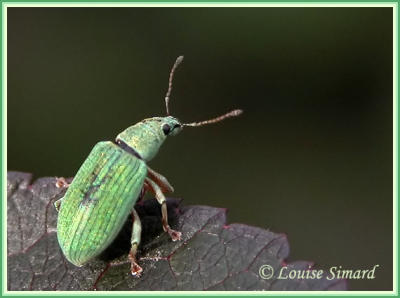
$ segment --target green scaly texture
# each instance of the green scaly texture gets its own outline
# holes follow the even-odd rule
[[[108,141],[96,144],[76,175],[65,195],[60,208],[57,225],[58,240],[65,256],[72,263],[79,266],[101,253],[115,238],[122,227],[137,200],[147,173],[147,168],[145,162],[128,153],[113,143]]]

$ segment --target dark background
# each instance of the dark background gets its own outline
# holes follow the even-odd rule
[[[187,128],[179,135],[168,140],[150,166],[169,178],[176,190],[174,196],[184,198],[185,204],[200,204],[229,208],[229,222],[239,222],[287,233],[291,246],[291,260],[313,260],[318,267],[342,266],[346,269],[369,269],[379,263],[375,280],[350,281],[349,288],[355,290],[392,290],[392,8],[8,8],[8,169],[31,172],[36,176],[73,176],[96,142],[113,139],[121,131],[144,118],[165,115],[164,99],[170,68],[178,55],[185,54],[184,64],[177,70],[170,106],[171,114],[186,122],[211,118],[234,108],[241,108],[246,112],[239,118],[200,128]]]

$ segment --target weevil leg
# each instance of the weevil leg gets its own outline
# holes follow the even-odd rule
[[[70,185],[66,180],[64,177],[56,177],[56,184],[55,184],[57,188],[68,188]]]
[[[64,198],[65,197],[63,197],[59,199],[54,202],[53,204],[57,212],[59,212],[62,202]]]
[[[66,181],[66,179],[62,177],[55,177],[56,181],[55,185],[56,185],[57,188],[67,188],[71,185]],[[53,204],[57,212],[59,212],[62,202],[62,201],[64,197],[61,198],[54,202],[54,204]]]
[[[151,190],[150,189],[147,183],[145,181],[144,183],[138,198],[137,203],[141,203],[147,191]]]
[[[151,169],[150,167],[147,167],[147,174],[148,178],[156,183],[161,189],[163,193],[168,192],[174,192],[174,188],[172,186],[165,177]],[[140,203],[143,199],[147,191],[151,190],[150,186],[145,181],[137,201],[137,203]]]
[[[165,177],[153,170],[149,167],[147,165],[147,176],[158,185],[161,189],[163,193],[170,192],[170,193],[174,192],[174,188],[172,186]]]
[[[131,240],[131,247],[128,258],[131,263],[131,274],[134,276],[140,276],[143,270],[138,264],[137,261],[136,256],[137,250],[141,240],[141,231],[142,229],[140,219],[135,209],[133,209],[132,212],[133,222]]]
[[[180,240],[181,238],[181,232],[171,229],[168,223],[168,217],[166,201],[165,197],[161,189],[155,182],[148,178],[146,178],[145,181],[155,196],[157,200],[161,205],[162,217],[162,222],[164,231],[168,233],[173,241]]]

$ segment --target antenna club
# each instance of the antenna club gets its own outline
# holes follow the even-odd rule
[[[233,110],[231,113],[232,116],[237,116],[243,113],[243,110],[239,109],[235,109],[237,110]]]

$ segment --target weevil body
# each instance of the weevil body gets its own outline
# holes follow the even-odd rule
[[[161,205],[163,228],[171,237],[175,241],[181,239],[181,233],[170,228],[168,223],[166,201],[163,193],[174,191],[166,178],[149,168],[147,164],[157,153],[160,147],[168,136],[176,135],[186,126],[199,126],[220,121],[226,118],[239,115],[241,111],[235,110],[222,116],[206,121],[184,124],[174,117],[169,116],[168,102],[172,87],[172,81],[175,70],[184,57],[179,56],[171,70],[168,91],[165,99],[166,103],[168,116],[148,118],[126,129],[117,136],[115,142],[106,141],[97,143],[75,176],[71,184],[67,184],[63,178],[57,180],[57,187],[69,187],[64,196],[54,204],[59,212],[57,224],[57,235],[60,246],[66,258],[75,265],[81,266],[104,251],[115,238],[131,212],[134,218],[129,256],[132,274],[138,276],[143,272],[136,259],[136,254],[141,236],[141,223],[134,207],[143,190],[152,192]]]

